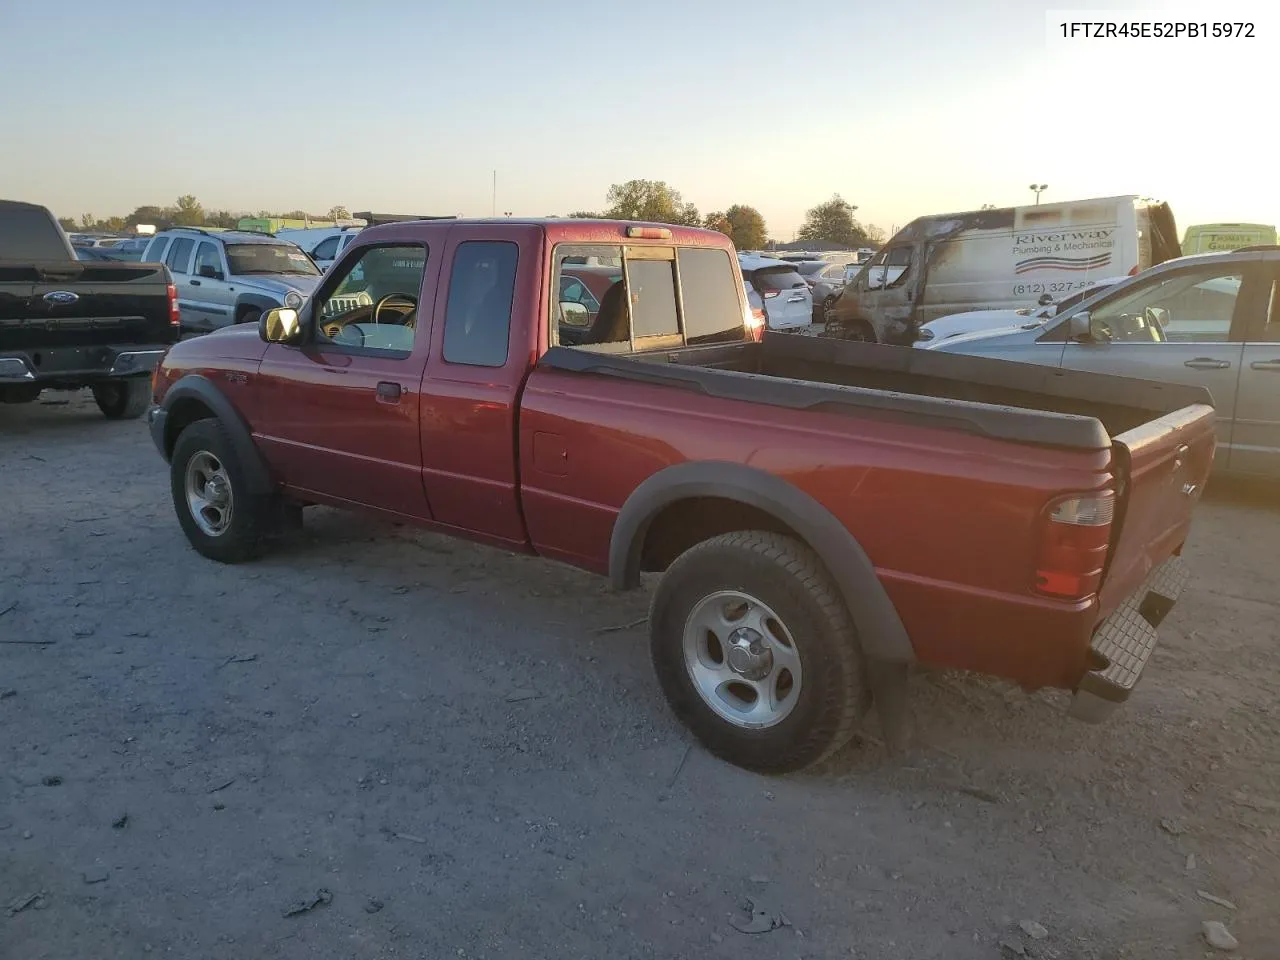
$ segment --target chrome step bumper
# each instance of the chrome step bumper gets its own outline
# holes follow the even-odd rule
[[[1184,561],[1175,555],[1151,572],[1146,582],[1097,628],[1091,642],[1092,658],[1103,665],[1085,675],[1075,691],[1069,712],[1073,718],[1090,723],[1101,723],[1131,696],[1156,645],[1158,634],[1157,629],[1174,605],[1185,586],[1187,575]]]

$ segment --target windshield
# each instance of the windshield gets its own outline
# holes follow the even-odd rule
[[[263,243],[229,244],[225,247],[230,273],[236,275],[268,274],[284,275],[319,276],[319,270],[300,248],[292,245]]]
[[[826,268],[830,266],[830,263],[826,261],[812,261],[810,262],[802,262],[797,264],[798,272],[803,276],[811,276],[821,272]]]

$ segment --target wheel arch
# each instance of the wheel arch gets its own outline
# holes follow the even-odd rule
[[[243,293],[237,299],[233,311],[233,320],[237,323],[241,322],[241,318],[247,311],[257,310],[263,313],[282,305],[279,301],[267,295],[258,293]]]
[[[914,661],[914,650],[905,629],[864,550],[852,535],[820,502],[781,478],[738,463],[702,461],[667,467],[647,479],[627,498],[615,522],[609,550],[609,576],[616,589],[633,589],[639,585],[641,572],[664,569],[679,552],[712,536],[743,529],[764,529],[793,536],[815,552],[835,582],[858,631],[865,654],[876,659],[897,662]]]
[[[202,419],[217,419],[223,424],[235,448],[237,456],[245,470],[248,482],[254,493],[266,494],[274,488],[269,469],[253,441],[250,427],[232,404],[207,377],[199,374],[187,374],[181,378],[167,391],[161,404],[164,414],[164,452],[167,459],[171,458],[175,444],[182,431],[190,424]]]

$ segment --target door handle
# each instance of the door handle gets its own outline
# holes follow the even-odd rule
[[[1222,369],[1229,368],[1232,364],[1228,361],[1211,359],[1203,357],[1185,361],[1184,366],[1194,369]]]
[[[376,390],[378,399],[383,402],[394,403],[398,402],[402,393],[402,388],[400,384],[393,382],[384,381],[378,383]]]
[[[1257,361],[1250,364],[1251,369],[1265,371],[1280,372],[1280,359],[1265,361]]]
[[[195,286],[201,286],[201,281],[194,279],[189,281],[190,285]]]

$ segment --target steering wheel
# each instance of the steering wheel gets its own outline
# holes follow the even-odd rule
[[[418,303],[416,298],[404,294],[392,293],[379,299],[374,306],[372,316],[372,322],[376,324],[381,322],[379,318],[381,310],[385,307],[400,312],[402,320],[407,321],[416,310]],[[412,326],[411,322],[405,322],[404,326]]]

